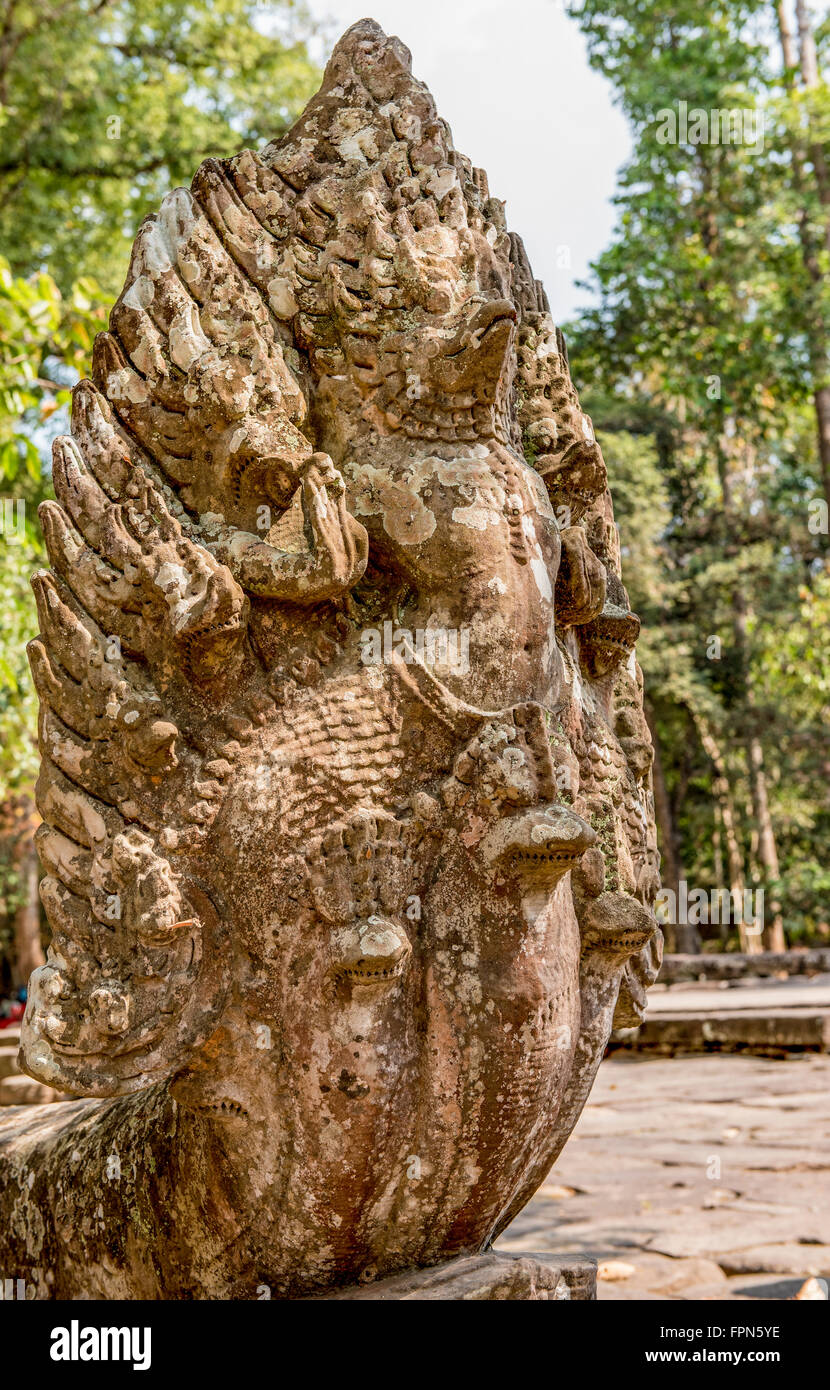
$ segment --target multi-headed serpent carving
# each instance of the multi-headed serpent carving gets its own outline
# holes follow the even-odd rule
[[[485,176],[458,153],[402,43],[366,20],[337,45],[321,89],[289,134],[260,153],[207,163],[139,229],[126,286],[95,349],[93,379],[76,388],[71,436],[55,445],[55,501],[42,509],[51,570],[34,577],[41,631],[30,652],[41,703],[43,896],[53,933],[47,964],[33,976],[21,1050],[29,1073],[82,1099],[2,1123],[3,1273],[24,1273],[42,1296],[251,1297],[263,1282],[279,1297],[320,1291],[482,1248],[531,1195],[578,1118],[613,1022],[637,1012],[658,959],[651,904],[658,884],[648,740],[605,466],[571,382],[563,338]],[[426,659],[417,632],[465,634],[464,670],[437,642]],[[367,661],[366,630],[394,632],[393,648]]]

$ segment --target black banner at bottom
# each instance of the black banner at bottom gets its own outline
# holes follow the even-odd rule
[[[481,1352],[483,1372],[493,1374],[489,1359],[495,1345],[510,1351],[515,1379],[524,1365],[535,1376],[540,1355],[548,1362],[551,1376],[566,1369],[573,1374],[581,1357],[591,1375],[629,1370],[648,1382],[651,1371],[708,1369],[711,1365],[794,1372],[824,1364],[828,1334],[827,1303],[802,1304],[747,1300],[737,1303],[660,1301],[560,1302],[559,1308],[545,1310],[503,1301],[480,1322],[484,1310],[461,1309],[455,1299],[426,1309],[356,1308],[348,1302],[310,1301],[212,1302],[0,1302],[0,1329],[9,1369],[39,1373],[46,1388],[106,1375],[151,1378],[186,1366],[189,1374],[205,1372],[211,1381],[269,1369],[269,1379],[282,1377],[290,1363],[296,1375],[298,1357],[315,1374],[343,1367],[356,1350],[367,1351],[387,1375],[393,1362],[383,1357],[385,1340],[396,1362],[408,1343],[407,1361],[414,1375],[419,1345],[431,1362],[430,1376],[444,1379],[458,1369],[467,1379]],[[439,1332],[440,1344],[400,1340]]]

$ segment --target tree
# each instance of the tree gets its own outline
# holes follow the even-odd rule
[[[732,888],[759,876],[766,893],[766,945],[782,946],[784,916],[792,936],[817,927],[816,904],[790,891],[795,879],[815,881],[827,854],[826,792],[819,787],[804,751],[816,726],[805,716],[794,728],[782,700],[783,674],[770,658],[792,635],[801,588],[814,595],[825,572],[826,534],[810,523],[825,483],[819,431],[809,431],[826,362],[828,303],[822,194],[820,121],[827,106],[821,59],[828,26],[817,26],[817,61],[804,72],[795,140],[794,97],[774,48],[776,14],[768,0],[725,0],[704,11],[692,0],[588,0],[571,8],[587,36],[591,61],[610,78],[634,129],[634,156],[619,178],[619,229],[593,268],[598,303],[569,328],[573,369],[598,429],[627,430],[642,457],[651,441],[669,510],[665,525],[651,537],[658,574],[644,591],[635,568],[628,582],[647,624],[643,660],[665,785],[663,838],[674,836],[667,858],[702,881],[726,873]],[[620,519],[621,530],[642,529],[656,493],[645,466],[636,513]],[[802,873],[805,825],[812,872]],[[814,277],[804,253],[805,227],[813,259]],[[608,460],[615,486],[616,444]]]
[[[105,306],[93,281],[80,281],[65,299],[50,276],[43,273],[25,279],[13,276],[7,262],[0,260],[0,494],[0,563],[4,602],[3,621],[0,625],[0,920],[0,953],[8,954],[10,983],[20,985],[41,958],[37,867],[31,835],[38,822],[31,793],[38,763],[36,744],[37,705],[26,656],[26,644],[37,630],[37,618],[29,579],[45,558],[36,506],[50,491],[50,478],[41,458],[53,426],[64,420],[69,396],[68,384],[84,371],[90,358],[94,334],[104,326]]]
[[[801,327],[807,346],[812,377],[820,466],[825,499],[830,507],[830,337],[827,308],[827,273],[830,266],[830,173],[824,148],[830,138],[830,88],[820,78],[815,41],[805,0],[794,0],[799,42],[796,47],[785,0],[777,0],[776,12],[781,50],[785,96],[779,113],[790,155],[790,181],[807,284],[802,295]]]
[[[3,580],[4,612],[0,636],[0,799],[31,784],[36,768],[35,742],[36,706],[26,659],[26,643],[37,631],[36,615],[28,578],[44,557],[36,506],[51,492],[50,474],[42,456],[56,421],[64,421],[71,383],[87,368],[96,332],[105,326],[105,307],[99,288],[90,280],[79,281],[69,296],[62,297],[53,279],[44,272],[26,279],[13,276],[7,262],[0,260],[0,486],[4,495],[0,501],[0,572]]]
[[[282,133],[317,86],[318,75],[305,46],[312,29],[303,4],[287,0],[0,0],[0,244],[18,275],[47,267],[64,293],[81,272],[95,277],[111,296],[120,288],[130,244],[140,221],[172,186],[187,182],[207,155],[221,157]]]

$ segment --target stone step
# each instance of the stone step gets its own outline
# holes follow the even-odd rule
[[[7,1076],[0,1080],[0,1107],[22,1105],[46,1104],[66,1099],[62,1094],[24,1074]]]
[[[689,1016],[734,1011],[769,1012],[830,1010],[830,975],[823,973],[812,977],[804,976],[784,980],[772,979],[752,979],[695,983],[679,983],[669,987],[655,985],[648,995],[648,1016],[661,1017],[671,1013]]]
[[[20,1045],[20,1024],[18,1023],[4,1029],[0,1029],[0,1047],[13,1046],[18,1049]]]
[[[17,1062],[18,1048],[16,1044],[11,1046],[0,1043],[0,1079],[19,1074],[20,1070]]]
[[[793,1050],[830,1051],[830,1009],[708,1011],[704,1013],[656,1015],[650,1011],[643,1026],[613,1035],[612,1046],[661,1055],[723,1051],[775,1056]]]
[[[830,948],[795,949],[782,953],[764,952],[753,955],[738,953],[711,953],[696,955],[668,954],[664,957],[658,978],[661,984],[671,984],[685,981],[737,979],[768,976],[810,974],[830,971]]]

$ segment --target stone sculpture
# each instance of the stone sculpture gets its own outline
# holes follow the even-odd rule
[[[33,974],[20,1054],[28,1074],[79,1098],[0,1125],[4,1274],[28,1279],[38,1297],[245,1298],[324,1294],[484,1251],[538,1186],[579,1116],[613,1023],[637,1017],[660,950],[651,907],[658,884],[647,728],[604,462],[570,380],[566,350],[523,249],[481,172],[460,155],[401,42],[363,20],[335,48],[320,91],[288,134],[260,153],[207,162],[140,227],[125,288],[95,349],[93,378],[75,389],[71,436],[55,445],[55,494],[42,516],[52,569],[34,577],[41,631],[30,652],[40,700],[42,897],[54,933],[46,965]]]

